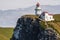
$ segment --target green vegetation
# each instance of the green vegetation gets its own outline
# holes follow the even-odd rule
[[[55,14],[54,16],[55,22],[58,21],[59,23],[60,19],[60,14]]]
[[[10,40],[11,37],[13,32],[13,28],[0,28],[0,40]]]
[[[50,27],[56,31],[56,33],[58,33],[60,35],[60,28],[59,25],[58,26],[56,22],[48,22],[48,26]],[[60,23],[59,24],[60,24]]]
[[[24,18],[28,18],[26,17],[34,19],[37,18],[39,19],[39,17],[35,15],[25,15],[21,17]]]
[[[44,29],[45,30],[47,28],[44,21],[41,21],[40,24],[43,30]]]

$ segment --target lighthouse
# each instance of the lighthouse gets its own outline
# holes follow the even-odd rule
[[[41,8],[39,2],[36,4],[35,13],[35,15],[40,16],[41,14]]]

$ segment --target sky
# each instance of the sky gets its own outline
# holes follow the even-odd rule
[[[60,0],[0,0],[0,12],[1,10],[18,9],[18,8],[27,8],[27,7],[30,7],[36,5],[37,2],[39,2],[40,3],[40,5],[60,5]],[[5,26],[5,27],[9,27],[10,26],[12,27],[12,26],[15,26],[16,25],[16,22],[19,16],[20,17],[22,15],[26,13],[22,13],[22,14],[16,14],[15,12],[11,14],[9,14],[9,15],[7,14],[8,12],[5,13],[4,11],[4,14],[3,13],[0,13],[1,16],[0,17],[0,25],[1,27],[3,26],[4,27]],[[2,14],[2,15],[1,14]],[[7,15],[7,16],[6,16]]]
[[[60,5],[60,0],[0,0],[0,10],[13,9],[21,8],[25,8],[35,5],[38,1],[40,4],[41,5]]]

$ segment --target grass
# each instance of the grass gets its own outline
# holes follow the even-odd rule
[[[0,28],[0,40],[10,40],[11,37],[13,32],[13,28]]]
[[[42,21],[40,22],[41,28],[45,30],[47,28],[44,21]]]
[[[60,14],[56,14],[53,16],[55,20],[55,22],[58,21],[59,23],[60,19]]]
[[[55,22],[48,22],[48,26],[55,30],[60,36],[60,26]],[[60,24],[60,23],[59,22],[59,24]]]

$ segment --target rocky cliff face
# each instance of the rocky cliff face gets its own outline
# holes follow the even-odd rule
[[[40,26],[40,21],[38,17],[34,16],[29,16],[25,15],[27,16],[22,16],[22,17],[18,19],[17,24],[14,30],[14,32],[12,36],[11,40],[56,40],[56,35],[54,31],[50,29],[45,29],[45,31],[41,25]]]

